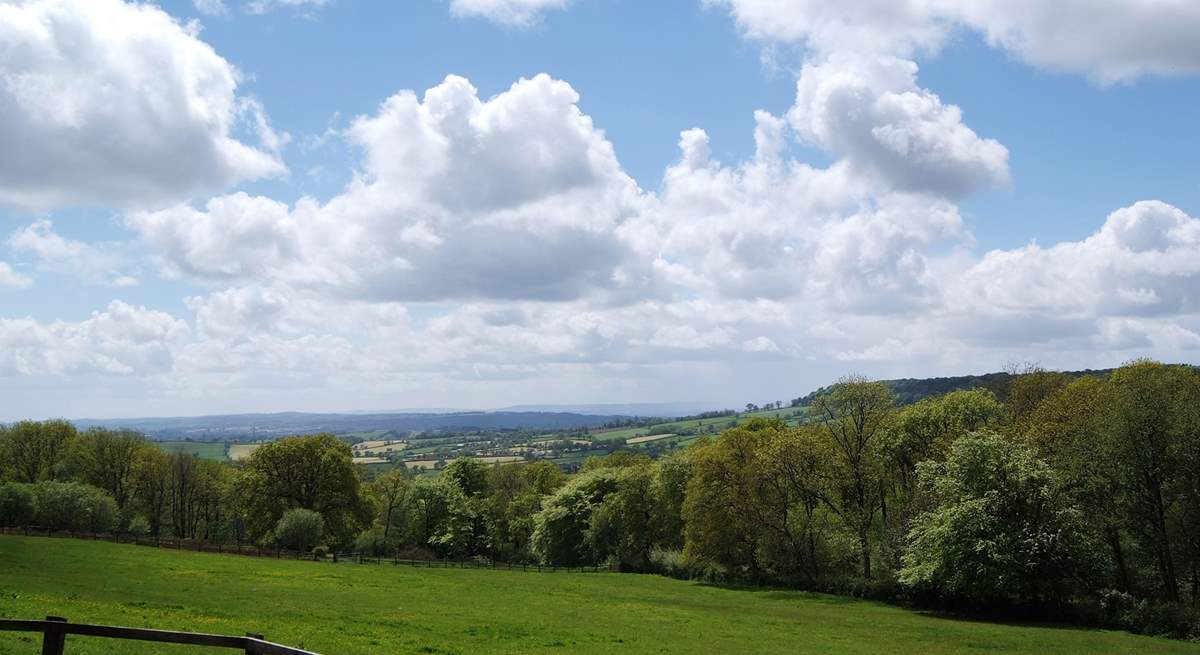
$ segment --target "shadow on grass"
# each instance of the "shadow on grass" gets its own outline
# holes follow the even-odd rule
[[[717,589],[752,593],[769,600],[788,602],[815,602],[827,605],[844,605],[867,604],[907,611],[928,618],[957,622],[969,622],[1021,628],[1038,628],[1082,632],[1107,631],[1126,632],[1109,628],[1072,623],[1060,618],[1039,618],[1028,614],[1033,610],[1027,610],[1014,614],[988,612],[981,610],[961,609],[957,610],[939,609],[918,606],[898,601],[868,599],[818,592],[778,587],[726,583],[698,582],[699,586]]]

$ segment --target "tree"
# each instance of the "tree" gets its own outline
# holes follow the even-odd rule
[[[859,545],[863,577],[870,580],[872,574],[870,536],[876,515],[882,508],[886,513],[882,471],[875,441],[887,430],[893,413],[894,397],[886,385],[854,376],[841,379],[829,393],[817,397],[809,408],[813,420],[823,427],[831,446],[832,466],[828,480],[830,491],[823,496],[828,507],[856,535]]]
[[[55,480],[59,475],[61,467],[78,434],[74,426],[65,420],[50,420],[45,422],[21,421],[0,432],[0,460],[6,461],[13,480],[17,482],[32,483],[44,480]]]
[[[488,487],[492,490],[485,507],[489,548],[493,556],[508,561],[528,561],[532,560],[531,541],[534,525],[534,516],[540,511],[543,498],[552,493],[564,484],[565,476],[560,468],[552,462],[542,460],[527,464],[518,464],[494,467],[490,470]]]
[[[1163,598],[1177,603],[1180,599],[1176,553],[1181,531],[1174,526],[1189,494],[1188,482],[1195,479],[1196,473],[1185,468],[1186,454],[1200,438],[1200,424],[1196,419],[1195,409],[1200,400],[1200,376],[1194,369],[1143,360],[1123,366],[1112,374],[1113,398],[1113,426],[1118,432],[1113,453],[1121,464],[1120,477],[1122,487],[1128,495],[1131,523],[1142,546],[1152,554],[1161,584]]]
[[[906,537],[916,514],[923,509],[923,499],[917,496],[916,471],[919,463],[927,460],[942,461],[956,440],[977,430],[1001,425],[1005,418],[1005,409],[990,390],[971,389],[923,399],[898,411],[889,428],[878,436],[877,452],[883,460],[885,484],[883,526],[882,555],[891,566],[898,568]]]
[[[21,527],[31,525],[35,517],[35,503],[32,485],[21,483],[7,483],[0,486],[0,526],[9,527]]]
[[[317,512],[301,508],[294,508],[285,512],[277,523],[272,533],[275,542],[286,549],[304,552],[309,552],[319,544],[324,533],[324,521],[321,515]]]
[[[1085,514],[1093,518],[1086,526],[1098,541],[1107,545],[1115,587],[1126,592],[1133,592],[1134,578],[1126,552],[1124,535],[1129,519],[1128,495],[1122,489],[1121,435],[1113,414],[1116,407],[1113,385],[1108,379],[1086,376],[1072,382],[1046,398],[1030,413],[1025,422],[1024,440],[1037,454],[1065,477],[1064,489]]]
[[[248,505],[248,515],[257,521],[254,529],[261,533],[273,525],[289,509],[300,508],[315,511],[322,515],[328,535],[337,543],[348,543],[370,519],[370,507],[361,494],[359,474],[354,465],[350,445],[329,434],[311,436],[287,437],[262,445],[247,459],[237,484]]]
[[[769,575],[787,578],[801,576],[813,581],[819,574],[818,551],[823,540],[823,517],[819,512],[823,497],[824,473],[822,468],[829,458],[814,430],[790,428],[779,419],[755,418],[725,432],[715,441],[704,445],[692,454],[691,474],[684,506],[686,533],[685,558],[690,562],[709,561],[723,565],[728,571],[755,579]]]
[[[634,570],[643,570],[649,565],[651,552],[657,542],[661,526],[656,520],[655,512],[658,502],[655,493],[655,477],[652,465],[618,468],[615,475],[615,489],[609,493],[593,508],[584,538],[595,561],[609,561]]]
[[[74,444],[72,451],[73,470],[82,481],[107,491],[114,499],[119,509],[123,510],[129,501],[135,487],[135,469],[141,452],[150,446],[142,435],[131,431],[112,431],[102,428],[93,428],[79,435]]]
[[[912,587],[931,589],[981,603],[1015,600],[1028,601],[1058,600],[1067,597],[1070,583],[1087,577],[1092,549],[1084,538],[1083,515],[1070,501],[1049,467],[1028,448],[989,431],[966,436],[954,442],[945,463],[925,462],[920,465],[920,481],[936,500],[935,508],[919,516],[909,536],[909,545],[899,577],[902,583]]]
[[[170,456],[156,448],[149,448],[142,451],[134,465],[134,489],[133,504],[136,511],[146,517],[150,535],[157,538],[164,533],[163,527],[168,520],[168,510],[170,506],[171,490],[170,480],[171,476]]]
[[[378,522],[381,527],[381,534],[384,544],[391,544],[393,535],[394,522],[400,517],[399,511],[409,486],[409,480],[402,469],[395,469],[384,473],[367,485],[366,495],[373,501]]]
[[[469,497],[476,497],[484,495],[488,492],[488,473],[489,467],[476,459],[467,457],[454,460],[442,471],[442,477],[453,484]]]
[[[116,528],[117,510],[115,501],[104,491],[94,487],[76,482],[58,482],[46,480],[32,485],[37,524],[55,530],[68,530],[98,532],[108,532]]]
[[[591,524],[592,513],[609,494],[617,489],[618,468],[598,468],[577,475],[544,501],[541,511],[535,516],[532,546],[535,555],[545,564],[575,566],[596,561],[587,541],[587,532]]]

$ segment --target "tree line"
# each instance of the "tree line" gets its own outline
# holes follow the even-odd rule
[[[497,466],[459,458],[433,478],[398,469],[371,477],[353,465],[349,445],[330,435],[285,438],[264,445],[238,465],[163,452],[138,434],[101,430],[77,431],[66,421],[20,422],[0,431],[0,524],[38,523],[48,527],[136,531],[147,535],[338,549],[410,557],[486,559],[568,566],[606,564],[622,568],[718,582],[784,585],[929,605],[997,610],[1023,608],[1136,631],[1200,638],[1200,373],[1192,368],[1139,360],[1114,371],[1079,377],[1038,370],[1012,377],[1003,389],[958,391],[900,406],[886,385],[850,376],[810,401],[800,425],[758,417],[657,460],[626,451],[588,460],[574,476],[547,461]]]

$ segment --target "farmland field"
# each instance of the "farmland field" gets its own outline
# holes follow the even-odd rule
[[[1109,653],[1198,654],[1200,645],[1106,631],[993,624],[931,616],[884,605],[790,591],[729,589],[647,575],[534,573],[465,569],[416,569],[387,565],[323,564],[175,551],[79,540],[0,536],[0,561],[4,562],[0,616],[32,619],[57,614],[73,621],[236,634],[263,632],[269,639],[331,655],[390,653],[835,653],[887,653],[933,655],[956,653]],[[215,651],[122,642],[70,637],[67,653],[190,653],[210,655]],[[27,634],[0,632],[0,654],[39,653],[40,644]]]
[[[254,450],[258,448],[260,444],[230,444],[228,451],[228,458],[233,461],[240,461],[246,459],[252,454]]]
[[[226,460],[227,443],[221,442],[174,441],[173,441],[160,441],[154,443],[164,451],[170,454],[176,453],[195,454],[203,459]]]

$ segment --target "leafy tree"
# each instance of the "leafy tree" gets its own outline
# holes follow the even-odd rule
[[[115,500],[119,509],[124,509],[134,490],[136,465],[142,452],[151,447],[143,436],[131,431],[112,431],[101,428],[94,428],[79,435],[74,444],[71,455],[73,470],[82,481],[107,491]]]
[[[829,508],[858,539],[863,577],[872,578],[870,536],[877,513],[884,508],[883,472],[876,442],[889,427],[893,415],[894,397],[886,385],[857,377],[847,377],[840,381],[830,392],[815,399],[809,409],[813,420],[823,427],[830,444],[831,464],[828,481],[831,490],[824,497]]]
[[[1110,380],[1089,376],[1075,380],[1043,400],[1025,421],[1025,439],[1039,457],[1045,460],[1065,478],[1064,489],[1091,519],[1086,526],[1098,542],[1107,544],[1114,586],[1126,592],[1133,591],[1134,578],[1127,553],[1125,533],[1129,519],[1128,496],[1122,488],[1122,466],[1119,441],[1123,438],[1116,426],[1113,414],[1115,409],[1114,388]]]
[[[942,461],[956,440],[974,431],[1001,425],[1005,418],[1005,409],[990,390],[978,388],[923,399],[898,411],[889,428],[878,436],[878,451],[883,460],[885,492],[883,499],[883,529],[882,555],[892,567],[898,568],[908,532],[917,513],[925,509],[924,500],[917,495],[916,472],[919,463],[927,460]]]
[[[910,536],[910,546],[898,577],[906,586],[932,588],[981,603],[1010,600],[1039,601],[1065,598],[1072,582],[1087,577],[1092,550],[1084,538],[1083,514],[1074,506],[1048,466],[1023,445],[988,431],[964,437],[954,443],[945,463],[924,462],[920,467],[920,480],[937,501],[934,509],[918,517]]]
[[[324,520],[321,514],[314,511],[302,508],[294,508],[285,512],[278,521],[272,533],[274,541],[284,548],[302,552],[310,551],[319,544],[324,533]]]
[[[165,532],[164,527],[168,520],[167,516],[170,505],[171,491],[171,465],[169,455],[156,448],[148,448],[140,452],[133,471],[134,483],[134,492],[132,504],[137,512],[146,517],[150,536],[159,537]]]
[[[488,492],[488,475],[489,467],[475,458],[459,458],[449,464],[442,472],[442,477],[454,485],[470,498],[484,495]]]
[[[35,516],[35,503],[32,485],[21,483],[7,483],[0,486],[0,526],[9,527],[20,527],[33,524]]]
[[[724,432],[720,438],[692,453],[692,473],[684,506],[686,533],[685,557],[691,562],[710,561],[723,565],[727,570],[757,578],[770,574],[787,578],[801,576],[811,580],[820,575],[819,551],[824,540],[824,517],[820,507],[825,501],[825,477],[823,469],[829,457],[816,431],[791,428],[778,419],[757,418]]]
[[[78,434],[74,426],[65,420],[51,420],[43,422],[22,421],[10,426],[0,433],[0,461],[7,461],[10,475],[15,482],[33,483],[43,480],[54,480],[58,478],[67,455]]]
[[[393,540],[395,524],[400,517],[400,510],[409,486],[410,482],[403,469],[396,469],[384,473],[367,485],[366,492],[367,497],[373,502],[382,541],[390,546]]]
[[[618,468],[598,468],[577,475],[544,501],[542,509],[535,517],[532,544],[533,551],[540,561],[547,564],[573,566],[595,562],[595,556],[589,546],[587,538],[593,511],[617,488]]]
[[[289,509],[299,508],[315,511],[322,515],[328,535],[336,542],[347,543],[370,519],[370,508],[361,492],[359,475],[353,463],[350,445],[329,434],[311,436],[287,437],[259,446],[246,461],[237,485],[248,505],[248,517],[258,520],[257,531],[273,525]]]
[[[527,561],[532,559],[531,540],[534,527],[534,516],[540,511],[543,498],[552,493],[564,484],[565,476],[560,468],[552,462],[540,461],[527,464],[518,464],[495,467],[489,472],[489,486],[491,492],[485,507],[489,547],[493,556],[503,560]]]
[[[653,466],[645,465],[617,468],[615,476],[615,489],[606,495],[593,509],[584,538],[595,560],[615,562],[626,568],[641,570],[649,566],[651,553],[658,540],[661,527],[655,514],[658,504],[655,492],[655,478]]]
[[[660,531],[659,538],[661,547],[677,550],[684,548],[684,507],[688,483],[692,475],[692,459],[688,450],[660,458],[655,465],[654,495],[657,501],[655,512]]]
[[[48,480],[34,484],[32,488],[36,510],[36,520],[39,525],[52,529],[97,532],[108,532],[116,528],[117,510],[115,501],[104,491],[94,487],[76,482],[57,482]]]
[[[1190,492],[1189,483],[1197,478],[1195,471],[1186,467],[1187,453],[1194,450],[1200,437],[1200,428],[1195,409],[1200,402],[1200,374],[1188,367],[1170,366],[1150,361],[1137,361],[1115,371],[1110,378],[1113,389],[1113,426],[1119,432],[1113,453],[1120,465],[1120,483],[1128,497],[1131,524],[1142,546],[1151,553],[1158,571],[1163,597],[1172,603],[1180,600],[1176,551],[1180,547],[1181,531],[1177,526]]]

